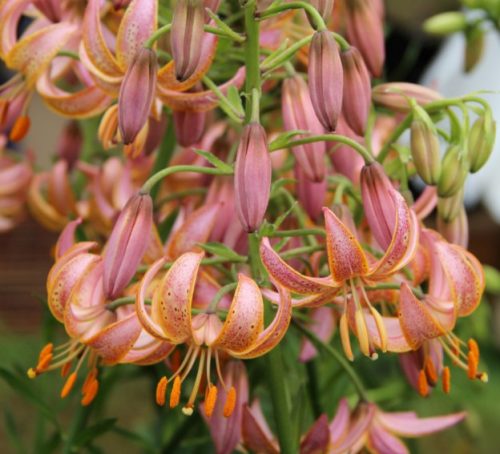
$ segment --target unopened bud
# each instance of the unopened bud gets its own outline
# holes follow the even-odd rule
[[[198,142],[202,136],[204,131],[206,114],[205,112],[187,111],[173,111],[173,117],[177,142],[184,147],[188,147]]]
[[[255,231],[260,225],[264,217],[270,194],[272,166],[265,129],[258,123],[254,122],[245,126],[238,149],[235,167],[235,204],[240,221],[245,229],[249,232]]]
[[[118,114],[119,118],[119,126],[123,142],[126,145],[132,143],[147,121],[151,108],[155,94],[157,73],[157,63],[155,51],[142,47],[136,54],[126,73],[120,89],[118,102],[119,110]]]
[[[128,284],[135,273],[147,249],[152,230],[152,221],[153,203],[150,195],[140,193],[131,197],[120,214],[115,224],[103,254],[104,260],[104,289],[107,297],[114,298],[118,296]]]
[[[72,120],[65,125],[57,143],[57,154],[59,157],[67,162],[69,169],[72,169],[74,165],[79,159],[83,141],[82,135],[78,124],[76,121]]]
[[[308,80],[310,94],[313,107],[319,120],[327,131],[334,131],[342,108],[343,80],[343,76],[342,63],[340,58],[338,46],[331,32],[327,30],[323,30],[315,33],[312,40],[309,51]]]
[[[204,21],[204,8],[202,0],[178,0],[175,7],[172,21],[171,38],[171,43],[172,53],[175,64],[175,70],[177,79],[182,81],[188,79],[195,71],[200,61],[202,44]]]
[[[408,100],[409,98],[414,100],[418,105],[423,106],[431,102],[442,99],[441,95],[434,90],[417,84],[397,82],[398,83],[389,83],[381,84],[373,88],[372,93],[372,99],[375,104],[397,112],[408,113],[412,107]]]
[[[300,203],[312,220],[316,221],[321,215],[323,206],[325,206],[325,200],[327,192],[327,180],[325,176],[322,181],[318,182],[312,181],[308,179],[301,167],[297,164],[295,167],[295,176],[297,180],[297,195]]]
[[[470,72],[478,63],[481,59],[484,53],[485,47],[485,33],[481,26],[477,25],[467,30],[465,34],[466,42],[465,48],[464,63],[464,68],[465,72]]]
[[[437,184],[441,171],[440,148],[438,135],[435,127],[428,115],[421,107],[415,105],[414,112],[414,118],[411,127],[411,151],[414,164],[419,175],[426,184],[433,185]]]
[[[348,0],[345,2],[347,15],[346,22],[346,36],[348,41],[360,51],[371,74],[376,77],[380,77],[381,75],[385,58],[385,46],[383,24],[380,5],[376,2],[372,0]]]
[[[446,12],[434,16],[426,20],[423,25],[423,28],[425,32],[436,35],[446,35],[465,30],[467,23],[465,15],[460,12]]]
[[[371,85],[369,72],[362,57],[359,50],[352,46],[340,54],[344,73],[343,82],[343,97],[342,110],[344,118],[353,131],[363,137],[370,109],[371,97]]]
[[[458,214],[451,222],[447,222],[438,216],[437,229],[449,243],[457,244],[465,248],[468,246],[469,235],[467,215],[463,204],[462,204]]]
[[[298,130],[308,131],[312,134],[316,135],[320,135],[324,133],[324,129],[317,117],[313,108],[307,85],[301,76],[296,76],[286,79],[283,84],[282,95],[282,105],[283,121],[285,129],[289,131]],[[325,170],[325,159],[326,147],[324,142],[314,142],[293,147],[292,151],[298,164],[301,168],[309,180],[317,182],[324,180]]]
[[[493,119],[491,112],[488,108],[475,122],[469,133],[468,142],[468,156],[470,163],[470,171],[474,173],[480,170],[488,160],[493,150],[496,134],[496,123]]]
[[[459,214],[463,206],[464,194],[463,188],[451,197],[439,198],[437,207],[438,213],[438,218],[447,223],[453,222],[454,220]]]
[[[438,195],[441,197],[450,197],[456,194],[463,187],[469,168],[469,166],[461,150],[460,146],[456,145],[452,145],[447,151],[443,159],[441,174],[437,185],[438,191]]]

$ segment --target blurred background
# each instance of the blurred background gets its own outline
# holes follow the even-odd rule
[[[422,32],[422,21],[436,13],[459,8],[459,2],[451,0],[424,0],[414,1],[386,0],[387,16],[387,80],[423,81],[448,97],[481,89],[500,91],[500,36],[495,29],[488,33],[484,58],[474,70],[465,76],[463,69],[464,37],[459,35],[443,39],[432,38]],[[467,326],[458,326],[464,335],[473,334],[481,345],[482,361],[491,378],[488,386],[470,382],[460,372],[453,376],[452,396],[445,396],[438,390],[427,400],[419,399],[409,387],[401,391],[398,402],[389,401],[388,406],[414,408],[426,416],[464,408],[469,412],[469,419],[458,428],[423,440],[410,446],[417,452],[428,453],[444,451],[456,453],[496,453],[500,444],[500,341],[500,299],[488,294],[485,301],[474,315],[463,322]],[[29,218],[12,232],[0,236],[0,360],[0,365],[23,370],[33,364],[48,332],[55,325],[44,306],[46,275],[53,262],[49,252],[57,236],[46,231]],[[496,175],[500,169],[499,140],[488,166],[476,175],[467,188],[468,211],[470,227],[470,250],[483,262],[500,270],[500,179]],[[41,405],[36,394],[42,395],[46,404],[58,406],[63,415],[70,411],[68,405],[59,400],[57,389],[51,385],[49,376],[43,376],[33,384],[31,399],[14,394],[4,381],[0,381],[0,408],[5,409],[0,429],[0,453],[7,453],[11,449],[4,429],[21,417],[23,436],[27,439],[44,429],[34,416],[33,408]],[[119,427],[145,428],[155,415],[151,384],[144,375],[138,377],[133,368],[123,367],[125,379],[120,382],[105,410],[110,416],[119,416]],[[38,98],[31,105],[32,128],[23,145],[36,149],[37,165],[46,167],[54,150],[58,133],[65,122],[48,111]],[[396,358],[388,358],[374,363],[362,361],[355,365],[366,372],[367,382],[376,387],[385,385],[384,378],[399,374]],[[139,442],[122,437],[114,430],[104,436],[100,446],[108,453],[122,448],[129,452],[143,452]],[[496,120],[500,121],[500,94],[488,96],[496,111]],[[180,445],[174,452],[206,452],[206,446],[199,448]]]

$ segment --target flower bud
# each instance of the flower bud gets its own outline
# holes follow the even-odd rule
[[[423,25],[423,28],[425,32],[436,35],[446,35],[465,30],[467,23],[465,15],[460,12],[446,12],[434,16],[426,20]]]
[[[204,21],[204,9],[202,0],[178,0],[175,7],[172,20],[171,39],[171,45],[173,58],[175,62],[175,66],[176,76],[178,80],[183,81],[189,78],[195,71],[200,61],[202,44]]]
[[[419,175],[426,184],[433,185],[437,184],[441,171],[441,166],[439,140],[437,132],[435,127],[428,115],[421,107],[415,105],[414,112],[414,119],[411,125],[411,151],[414,164]]]
[[[312,220],[316,221],[322,214],[322,209],[325,204],[325,200],[327,192],[327,180],[325,176],[322,180],[318,182],[312,181],[306,176],[302,168],[298,164],[295,167],[295,175],[297,182],[297,195],[300,203]]]
[[[154,51],[144,47],[138,50],[127,71],[120,88],[118,103],[119,126],[123,142],[126,145],[132,143],[147,121],[151,108],[155,94],[157,73],[157,66],[156,55]]]
[[[469,133],[468,142],[468,156],[470,163],[470,171],[474,173],[480,170],[488,160],[493,150],[496,136],[496,123],[492,117],[491,110],[487,109],[475,122]]]
[[[451,243],[457,244],[467,249],[469,236],[467,214],[462,203],[458,213],[452,221],[447,222],[439,216],[437,222],[437,230],[445,239]]]
[[[382,72],[385,56],[383,23],[380,14],[380,7],[375,4],[374,0],[346,0],[346,7],[347,18],[346,27],[346,36],[348,41],[353,45],[358,48],[362,55],[371,74],[376,77],[380,77]]]
[[[408,113],[412,108],[410,103],[408,102],[408,98],[413,99],[418,105],[423,106],[428,103],[442,99],[441,95],[434,90],[417,84],[397,82],[398,83],[389,83],[381,84],[373,88],[372,93],[372,101],[376,104],[396,112]]]
[[[283,120],[285,129],[289,131],[296,130],[301,130],[308,131],[316,136],[324,133],[323,127],[316,116],[311,101],[307,84],[299,75],[286,79],[283,84],[282,95],[282,104]],[[324,142],[316,142],[293,147],[292,150],[296,160],[309,180],[317,182],[324,180],[325,170],[325,157],[326,147]]]
[[[342,111],[345,119],[353,131],[359,135],[364,135],[365,128],[369,113],[371,100],[371,86],[370,77],[364,61],[359,51],[355,47],[351,46],[348,50],[342,51],[340,55],[344,72],[343,81],[343,94]]]
[[[176,138],[179,144],[184,147],[188,147],[198,142],[202,136],[204,131],[206,114],[205,112],[187,111],[175,111],[174,109],[173,114]]]
[[[457,145],[452,145],[447,151],[442,162],[442,171],[437,185],[438,191],[438,195],[441,197],[449,197],[454,195],[463,187],[469,168],[469,166],[461,151],[460,147]]]
[[[465,34],[466,42],[465,48],[464,63],[464,68],[465,72],[470,72],[478,64],[482,57],[484,53],[485,47],[485,33],[481,26],[477,25],[467,30]]]
[[[83,141],[82,135],[78,123],[75,121],[70,121],[64,127],[57,144],[57,154],[59,158],[66,161],[69,169],[73,168],[74,164],[78,161],[80,154]]]
[[[265,214],[269,199],[271,183],[271,161],[265,129],[258,123],[254,122],[245,126],[237,152],[235,167],[235,199],[236,208],[240,221],[245,229],[249,232],[255,231],[260,226]]]
[[[312,104],[318,118],[327,131],[334,131],[336,127],[337,122],[342,106],[343,80],[343,71],[338,46],[331,32],[327,30],[323,30],[315,33],[311,43],[309,53],[308,76],[308,83]]]
[[[438,218],[442,220],[447,223],[453,222],[458,215],[463,206],[464,194],[464,190],[463,188],[451,197],[439,198],[437,206]]]
[[[140,193],[131,197],[120,214],[114,226],[103,254],[104,262],[104,288],[107,298],[116,298],[128,284],[130,280],[134,275],[147,249],[152,229],[152,218],[153,204],[150,195]]]

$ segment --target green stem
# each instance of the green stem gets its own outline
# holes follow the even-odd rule
[[[342,143],[350,147],[360,154],[363,158],[367,164],[374,162],[374,158],[365,147],[354,140],[344,136],[337,134],[322,134],[324,135],[311,136],[289,142],[284,145],[279,144],[274,146],[271,143],[270,150],[271,152],[286,148],[291,148],[296,146],[305,144],[309,143],[325,141],[338,142]]]
[[[224,94],[216,84],[209,78],[205,75],[202,79],[203,82],[216,96],[219,99],[220,105],[219,105],[230,118],[237,123],[242,123],[243,118],[240,112],[236,111],[233,105]]]
[[[247,123],[251,120],[254,109],[253,94],[255,89],[259,94],[261,89],[261,77],[259,65],[260,63],[260,50],[259,39],[260,25],[254,18],[256,2],[251,0],[246,5],[244,19],[247,38],[245,49],[245,56],[246,78],[245,86],[247,95],[253,99],[247,99],[245,110]]]
[[[57,56],[66,57],[72,58],[72,59],[76,60],[80,60],[79,54],[75,52],[67,50],[60,50],[57,54]]]
[[[151,174],[152,176],[167,167],[173,155],[176,143],[175,136],[174,122],[168,119],[168,126],[165,135],[162,140]],[[154,201],[157,196],[160,187],[156,186],[151,189],[151,196]]]
[[[279,66],[285,63],[300,49],[307,44],[312,40],[313,34],[312,34],[296,42],[289,47],[281,51],[276,52],[271,54],[263,60],[260,66],[263,71],[266,71],[266,75]]]
[[[348,41],[341,35],[337,33],[333,32],[332,33],[333,35],[340,48],[341,51],[345,51],[350,49],[350,45]]]
[[[320,31],[327,29],[326,25],[322,17],[317,10],[311,4],[304,2],[298,1],[284,4],[269,8],[261,13],[256,13],[256,17],[260,20],[266,19],[276,15],[282,12],[293,9],[303,9],[309,16],[312,20],[315,30]]]
[[[147,193],[151,192],[155,185],[159,183],[162,179],[172,174],[182,172],[194,172],[203,174],[218,175],[232,175],[233,172],[224,171],[216,168],[210,167],[206,167],[190,165],[180,165],[176,166],[169,167],[158,172],[150,177],[144,184],[141,189],[141,193]]]
[[[287,237],[304,236],[313,235],[318,235],[325,236],[325,231],[321,229],[316,229],[313,228],[309,229],[294,229],[282,231],[277,231],[268,236],[272,237],[276,237],[280,238]]]
[[[315,252],[324,250],[326,246],[322,245],[314,245],[310,246],[305,246],[297,248],[291,249],[282,253],[280,255],[283,259],[287,259],[302,255],[303,254]]]
[[[216,312],[218,303],[219,303],[224,296],[228,293],[232,291],[236,288],[237,284],[233,282],[224,286],[219,289],[210,303],[209,307],[209,311],[212,312]]]
[[[349,377],[357,392],[360,399],[367,402],[369,401],[365,388],[358,375],[348,362],[343,355],[338,352],[333,346],[324,342],[314,333],[305,327],[299,322],[293,319],[292,320],[293,325],[313,343],[315,347],[327,353],[335,359],[349,376]]]
[[[159,38],[171,30],[172,24],[170,23],[163,26],[158,29],[145,41],[144,46],[144,47],[148,48],[152,48],[154,44]]]

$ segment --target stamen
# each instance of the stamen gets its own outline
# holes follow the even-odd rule
[[[53,357],[52,353],[49,353],[40,359],[35,369],[37,376],[47,370],[49,366],[52,361]]]
[[[470,352],[474,354],[477,359],[478,363],[480,358],[480,353],[479,348],[477,342],[473,339],[472,338],[468,340],[467,344]]]
[[[451,385],[451,375],[449,367],[447,367],[447,366],[443,368],[442,375],[442,388],[444,393],[448,394],[450,393]]]
[[[382,317],[378,311],[374,308],[369,299],[366,291],[363,285],[361,287],[362,294],[369,308],[371,314],[374,318],[380,339],[380,347],[383,352],[387,352],[387,345],[388,341],[387,337],[387,333]]]
[[[63,377],[63,378],[67,376],[70,370],[72,365],[72,361],[69,361],[63,365],[60,371],[61,377]]]
[[[181,365],[181,357],[179,349],[175,349],[171,356],[170,365],[171,368],[174,373],[178,371]]]
[[[32,379],[36,378],[37,374],[34,368],[29,368],[27,372],[27,376],[31,379]]]
[[[215,360],[217,376],[219,381],[222,385],[225,390],[227,390],[227,387],[223,379],[223,377],[221,371],[220,362],[219,357],[218,350],[215,350]]]
[[[468,378],[472,380],[475,379],[477,374],[478,360],[474,353],[472,351],[468,353]]]
[[[19,141],[23,139],[29,130],[30,126],[30,118],[27,116],[19,116],[15,121],[9,135],[9,139],[13,142]]]
[[[226,419],[227,418],[233,413],[236,403],[236,391],[234,387],[232,385],[227,394],[225,404],[223,410],[223,415]]]
[[[346,313],[345,315],[345,311],[341,316],[339,325],[340,329],[341,341],[346,357],[351,361],[354,361],[354,356],[352,350],[350,341],[348,323]]]
[[[81,405],[84,406],[88,406],[94,399],[97,394],[99,388],[99,384],[98,380],[94,378],[89,384],[87,387],[83,397],[81,400]]]
[[[82,392],[85,394],[87,392],[87,388],[91,385],[92,382],[96,380],[97,374],[97,369],[91,369],[88,373],[86,378],[82,386]]]
[[[68,378],[63,387],[60,394],[61,398],[65,398],[69,394],[72,389],[77,378],[77,373],[76,371],[72,373],[71,373]]]
[[[164,406],[166,401],[166,391],[168,383],[167,377],[163,376],[159,381],[156,388],[156,403],[160,406]]]
[[[174,380],[173,387],[170,396],[170,400],[169,404],[170,408],[174,408],[179,404],[181,392],[181,380],[179,376],[176,376]]]
[[[213,385],[208,385],[205,401],[205,413],[208,419],[212,416],[215,406],[217,398],[218,392],[217,386]]]
[[[360,349],[362,353],[366,356],[371,357],[367,330],[363,314],[361,309],[357,309],[355,313],[355,322],[356,332],[359,342]]]
[[[53,344],[49,342],[44,346],[40,352],[39,357],[39,361],[41,361],[44,357],[45,356],[49,354],[52,356],[53,350]]]
[[[424,366],[426,375],[430,384],[434,386],[437,382],[438,380],[438,376],[433,362],[428,357],[424,362]]]
[[[429,389],[426,375],[424,371],[425,370],[420,370],[418,378],[418,390],[419,394],[423,397],[427,396],[429,392]]]
[[[186,405],[182,409],[183,413],[189,416],[193,413],[193,409],[195,400],[199,389],[202,376],[205,364],[205,360],[206,350],[202,349],[201,351],[198,369],[194,384],[188,401]]]

